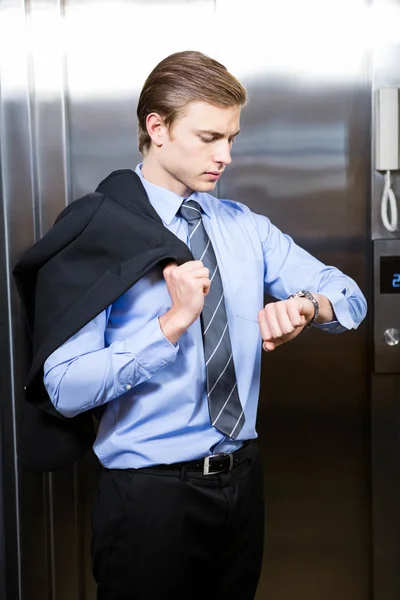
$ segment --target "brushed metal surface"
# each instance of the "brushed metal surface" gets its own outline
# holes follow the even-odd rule
[[[397,354],[382,342],[381,334],[386,322],[398,323],[397,304],[390,296],[384,296],[379,293],[378,279],[379,275],[378,257],[380,252],[392,251],[395,256],[399,249],[400,230],[389,233],[381,224],[380,211],[381,199],[384,183],[384,173],[376,171],[374,163],[371,174],[372,228],[372,237],[375,241],[374,290],[374,311],[375,373],[372,377],[372,394],[371,420],[372,440],[373,540],[373,598],[392,600],[400,596],[400,550],[399,545],[400,535],[398,513],[400,487],[398,481],[400,448],[399,431],[399,376],[395,374],[399,371]],[[400,14],[400,0],[375,0],[373,4],[376,21],[376,33],[373,46],[372,92],[380,87],[400,87],[400,39],[397,25]],[[400,173],[396,170],[392,175],[392,187],[400,207]],[[374,105],[375,93],[371,98]]]
[[[373,111],[375,111],[376,96],[374,92],[381,87],[400,87],[400,42],[397,24],[400,18],[400,0],[374,0],[372,5],[375,22],[375,26],[371,33],[375,34],[371,38],[371,43],[373,50],[372,79],[372,96],[371,96]],[[371,177],[372,183],[371,197],[372,205],[372,239],[397,239],[400,235],[400,230],[393,232],[387,231],[382,223],[380,215],[381,198],[384,186],[384,172],[375,170],[375,160],[373,160]],[[400,172],[395,170],[392,174],[392,188],[396,196],[400,208]],[[375,123],[372,119],[372,155],[374,156]]]
[[[221,27],[216,56],[242,77],[251,98],[241,117],[241,133],[233,149],[233,160],[219,186],[220,197],[241,201],[265,216],[326,264],[334,264],[357,280],[364,292],[368,293],[368,235],[367,216],[369,208],[371,91],[368,47],[357,29],[365,17],[367,3],[263,2],[263,14],[257,1],[242,3],[217,0],[217,13]],[[369,472],[367,330],[365,323],[359,330],[338,337],[317,331],[305,332],[294,341],[271,354],[264,354],[258,426],[265,470],[267,506],[266,547],[263,572],[257,598],[316,600],[365,600],[370,597],[370,501],[368,491]],[[333,45],[340,22],[341,42]]]
[[[5,564],[1,566],[4,577],[7,597],[20,599],[22,592],[22,573],[23,569],[21,483],[18,470],[16,428],[18,412],[18,397],[17,382],[23,378],[23,354],[17,340],[23,335],[19,307],[10,276],[10,269],[17,257],[34,239],[34,225],[32,211],[33,193],[31,172],[31,129],[24,29],[25,21],[25,10],[22,2],[14,0],[10,2],[0,1],[0,74],[1,78],[0,135],[2,198],[1,215],[1,242],[2,283],[1,314],[1,392],[3,475],[4,488]],[[45,592],[38,585],[38,593]]]
[[[372,450],[373,512],[373,561],[374,565],[373,598],[388,600],[397,600],[400,595],[400,521],[398,517],[398,509],[400,500],[399,467],[399,442],[400,420],[399,402],[400,392],[400,377],[396,375],[377,375],[373,374],[371,379],[372,387]]]
[[[139,92],[147,74],[167,53],[195,48],[219,59],[249,88],[250,102],[243,112],[242,130],[233,152],[233,162],[219,186],[218,195],[246,203],[254,210],[265,215],[323,261],[334,264],[355,278],[365,292],[369,292],[372,255],[368,226],[371,168],[371,45],[363,26],[368,20],[370,4],[367,0],[316,1],[277,0],[117,0],[0,0],[0,166],[2,197],[0,256],[7,277],[0,284],[1,388],[3,401],[1,411],[3,478],[8,493],[3,495],[5,539],[4,559],[8,575],[3,585],[7,584],[7,600],[91,600],[96,597],[90,562],[90,509],[100,467],[91,455],[75,466],[50,475],[34,474],[16,463],[16,430],[25,372],[24,335],[18,297],[8,274],[20,254],[50,227],[56,215],[70,201],[90,191],[113,169],[133,168],[138,160],[135,111]],[[369,399],[368,328],[366,323],[357,331],[338,337],[311,330],[274,354],[264,356],[258,427],[265,468],[267,499],[267,540],[264,568],[257,599],[286,600],[365,600],[371,596]],[[382,75],[374,77],[376,86],[397,63],[382,40],[377,57]],[[395,54],[400,35],[390,28]],[[377,587],[375,600],[389,600]],[[395,12],[399,2],[390,4]]]

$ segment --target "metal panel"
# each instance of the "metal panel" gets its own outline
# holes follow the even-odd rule
[[[6,547],[7,549],[6,536],[9,532],[5,525],[5,492],[8,481],[6,479],[5,460],[9,458],[4,451],[4,444],[0,444],[0,556],[0,597],[6,598],[6,570],[8,566]],[[7,348],[7,343],[9,339],[9,332],[7,303],[7,284],[5,276],[0,278],[0,342],[5,341],[3,348]],[[10,358],[9,353],[1,352],[0,383],[0,393],[2,398],[9,398],[11,394],[10,389],[9,380]],[[5,235],[3,205],[2,179],[0,175],[0,248],[5,249]],[[5,409],[4,410],[4,401],[0,406],[0,440],[4,440],[6,430],[9,426],[10,418]],[[3,275],[6,271],[6,265],[1,250],[0,255],[2,259],[0,271]],[[1,99],[1,87],[0,90],[0,166],[1,164],[1,108],[2,104]],[[11,471],[11,478],[15,474]]]
[[[242,2],[216,0],[220,33],[216,56],[246,83],[251,98],[242,115],[241,133],[234,147],[233,160],[220,184],[220,197],[237,199],[267,217],[323,262],[335,265],[355,278],[366,293],[367,289],[368,239],[367,219],[370,169],[370,86],[367,49],[361,36],[357,36],[357,24],[364,20],[367,4],[362,2],[262,2],[247,0],[245,11]],[[368,430],[369,397],[366,340],[367,333],[365,323],[358,331],[336,336],[310,330],[272,354],[264,354],[258,428],[264,458],[267,501],[266,548],[262,577],[257,598],[323,600],[365,600],[370,597],[370,521]],[[340,44],[335,43],[339,26]]]
[[[371,174],[372,184],[372,236],[375,241],[375,249],[374,331],[375,373],[372,377],[372,476],[373,498],[373,597],[379,600],[396,600],[400,594],[400,550],[399,546],[400,534],[398,512],[400,493],[398,473],[400,468],[399,375],[382,374],[398,372],[398,350],[383,343],[382,335],[388,325],[395,328],[399,323],[397,303],[393,297],[380,294],[378,257],[382,254],[392,253],[396,256],[400,243],[400,230],[390,233],[383,227],[380,216],[381,197],[384,185],[384,174],[373,169]],[[376,34],[374,46],[373,78],[372,85],[373,90],[382,87],[400,87],[400,37],[397,25],[400,17],[400,0],[375,0],[374,7]],[[400,206],[400,181],[399,170],[392,173],[392,186]]]
[[[114,169],[134,168],[140,157],[137,147],[136,105],[140,91],[148,74],[159,61],[170,53],[188,49],[199,50],[213,56],[215,52],[215,29],[214,0],[181,0],[141,2],[83,2],[79,0],[67,0],[65,8],[65,25],[67,44],[68,83],[71,142],[72,197],[76,198],[94,189],[100,181]],[[152,23],[150,29],[144,25]]]
[[[33,195],[31,155],[31,129],[26,60],[26,42],[24,33],[25,15],[23,2],[17,1],[5,2],[0,1],[0,44],[1,104],[0,121],[2,200],[2,272],[6,274],[2,288],[2,313],[1,346],[3,350],[1,363],[2,421],[3,475],[7,492],[4,496],[5,523],[6,591],[8,598],[19,598],[22,590],[21,516],[20,507],[21,491],[16,458],[16,420],[18,391],[14,383],[21,380],[23,375],[20,341],[22,332],[18,301],[10,279],[10,268],[24,248],[32,242],[34,228],[32,211]],[[43,507],[35,516],[38,521],[43,518]],[[39,584],[37,592],[45,597],[45,591]],[[38,542],[36,549],[36,556],[40,555],[41,548]],[[29,493],[35,492],[31,487]]]
[[[372,92],[382,87],[400,87],[400,44],[398,26],[400,15],[400,0],[374,0],[373,4],[374,28],[373,49]],[[399,231],[391,233],[384,228],[380,216],[380,207],[384,184],[384,173],[376,171],[374,161],[372,173],[372,239],[390,239],[399,237]],[[400,179],[398,172],[393,172],[392,187],[398,199],[400,197]],[[375,124],[373,120],[373,127],[372,152],[375,144]],[[376,96],[374,92],[372,96],[373,110],[375,111]]]
[[[36,197],[35,214],[37,225],[37,235],[42,236],[52,225],[56,216],[67,203],[69,196],[69,152],[68,125],[66,119],[66,81],[65,58],[63,42],[64,25],[62,8],[58,0],[47,0],[43,2],[31,2],[28,22],[32,49],[31,68],[31,95],[34,144],[35,185]],[[50,597],[59,600],[66,600],[70,598],[82,598],[80,576],[81,540],[79,524],[80,507],[77,498],[79,492],[74,467],[69,467],[53,474],[43,475],[43,491],[47,522],[47,540],[48,586]],[[33,587],[25,590],[26,598],[35,597],[36,593]],[[49,44],[52,49],[50,54],[48,50]]]
[[[83,2],[76,0],[66,0],[64,9],[67,55],[66,59],[68,88],[68,124],[70,147],[71,187],[68,198],[72,199],[94,190],[100,181],[114,169],[134,168],[140,157],[137,147],[136,120],[136,106],[140,90],[149,72],[167,54],[189,48],[197,49],[213,56],[215,44],[213,30],[215,24],[213,0],[159,2]],[[80,588],[85,599],[94,597],[95,587],[91,573],[90,550],[90,516],[92,499],[99,470],[94,457],[87,457],[83,463],[77,467],[77,477],[79,484],[80,523],[82,535]],[[167,23],[168,29],[179,31],[179,35],[165,35]],[[162,40],[162,44],[149,44],[149,34],[152,40]],[[151,22],[151,33],[140,24]],[[204,37],[205,29],[211,34]]]
[[[99,468],[94,456],[88,456],[78,465],[49,475],[31,472],[16,463],[16,409],[22,401],[22,387],[26,372],[24,352],[24,333],[18,299],[10,277],[10,269],[22,252],[50,228],[56,216],[69,201],[95,188],[101,179],[113,169],[134,166],[140,157],[136,149],[136,124],[135,109],[138,93],[148,72],[167,53],[191,47],[213,54],[214,0],[159,2],[124,2],[41,0],[0,0],[1,119],[2,233],[1,257],[8,276],[2,283],[1,294],[2,318],[0,331],[2,347],[9,351],[1,362],[2,407],[1,421],[3,433],[4,467],[3,472],[8,492],[4,499],[5,528],[5,558],[0,551],[1,565],[9,573],[7,595],[14,600],[94,598],[95,591],[90,562],[90,511]],[[149,22],[155,10],[158,16],[152,27],[152,35],[164,40],[162,46],[149,45],[147,30],[139,24]],[[165,36],[165,22],[174,23],[183,31],[177,36]],[[0,591],[6,581],[0,576]],[[204,37],[206,27],[211,36]],[[147,46],[146,56],[140,51]]]
[[[249,87],[251,101],[243,113],[242,130],[232,164],[221,184],[219,194],[247,203],[253,210],[265,214],[318,257],[343,269],[367,289],[367,266],[370,256],[366,218],[370,183],[370,87],[366,41],[363,35],[367,0],[306,1],[286,0],[140,0],[0,0],[0,161],[2,192],[0,258],[8,277],[0,282],[0,343],[5,352],[0,363],[3,478],[8,492],[3,496],[8,600],[48,600],[93,599],[96,593],[90,566],[90,509],[99,468],[93,456],[50,476],[31,472],[16,463],[16,429],[25,369],[23,326],[18,301],[9,271],[23,250],[48,229],[64,204],[90,191],[113,169],[134,167],[138,159],[135,109],[139,91],[150,69],[169,52],[192,48],[217,57]],[[278,352],[264,357],[259,423],[267,486],[267,549],[258,598],[364,600],[370,596],[368,400],[366,325],[355,333],[329,337],[317,331],[309,332]],[[377,594],[376,600],[388,600],[388,596]]]
[[[373,470],[373,524],[374,593],[373,598],[379,600],[397,600],[400,595],[400,520],[398,516],[400,500],[399,456],[400,438],[399,440],[400,422],[399,400],[400,394],[400,377],[391,375],[372,375],[372,452]]]

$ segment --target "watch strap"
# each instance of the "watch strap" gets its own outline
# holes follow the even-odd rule
[[[317,318],[319,314],[319,304],[316,298],[307,290],[302,290],[291,294],[288,298],[288,299],[295,298],[305,298],[311,301],[314,307],[314,314],[310,321],[306,324],[306,328],[310,328],[313,324]]]

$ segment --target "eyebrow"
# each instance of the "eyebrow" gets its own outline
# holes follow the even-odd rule
[[[198,130],[197,132],[198,134],[202,134],[213,135],[211,136],[218,138],[222,138],[226,136],[220,132],[219,132],[211,130]],[[232,138],[237,136],[240,132],[240,130],[239,130],[233,134],[230,136],[228,136]]]

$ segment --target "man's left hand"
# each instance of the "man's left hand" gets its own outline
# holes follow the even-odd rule
[[[267,351],[273,351],[277,347],[297,337],[314,315],[314,307],[311,301],[306,298],[294,298],[286,300],[268,303],[258,314],[258,321],[263,342],[263,349]]]

